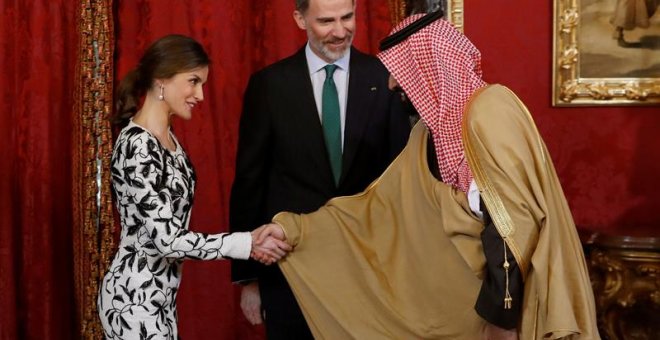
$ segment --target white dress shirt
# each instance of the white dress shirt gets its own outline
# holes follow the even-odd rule
[[[344,134],[345,128],[346,112],[349,72],[350,48],[345,55],[333,63],[337,68],[332,76],[335,83],[338,95],[340,110],[341,135],[342,143],[342,151],[343,149]],[[324,68],[328,63],[316,55],[311,49],[308,42],[305,51],[306,57],[312,84],[316,106],[320,121],[322,122],[322,91],[326,76]]]
[[[468,201],[471,211],[481,219],[483,219],[483,213],[480,208],[480,195],[479,190],[474,179],[472,179],[467,193]]]

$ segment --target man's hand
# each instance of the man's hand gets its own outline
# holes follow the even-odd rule
[[[240,305],[243,313],[247,320],[253,325],[261,324],[263,321],[261,314],[261,302],[259,290],[258,282],[252,282],[242,287]]]
[[[486,322],[484,329],[482,340],[518,340],[518,335],[516,329],[509,330],[502,328]]]
[[[262,226],[252,231],[252,235],[253,241],[251,257],[256,260],[265,264],[269,265],[279,260],[287,254],[293,248],[285,242],[285,235],[283,230],[279,225],[271,223]]]

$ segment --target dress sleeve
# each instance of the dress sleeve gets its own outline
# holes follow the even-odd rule
[[[113,171],[113,183],[118,194],[120,209],[124,209],[122,216],[126,231],[130,235],[136,233],[139,241],[146,250],[170,258],[189,258],[207,260],[226,258],[249,259],[252,241],[250,232],[209,234],[194,232],[184,229],[184,222],[173,213],[173,198],[177,193],[166,185],[168,174],[164,172],[165,157],[162,149],[153,136],[143,133],[126,138],[124,145],[120,145],[120,169]]]
[[[484,252],[486,259],[486,271],[479,295],[474,309],[484,320],[501,328],[510,329],[516,328],[521,316],[521,309],[524,289],[521,271],[511,251],[500,236],[482,201],[480,205],[483,213],[486,227],[481,235]],[[508,291],[511,297],[511,308],[505,308],[504,298],[506,294],[506,274],[503,268],[504,260],[504,247],[506,247],[507,261],[509,265],[509,276]]]

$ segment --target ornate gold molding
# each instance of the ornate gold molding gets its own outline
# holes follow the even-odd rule
[[[76,319],[82,339],[101,339],[103,335],[96,309],[96,299],[100,280],[114,251],[112,203],[110,191],[110,160],[112,149],[112,136],[108,117],[112,111],[113,85],[113,61],[114,39],[112,9],[112,0],[80,0],[79,5],[78,31],[79,39],[77,61],[73,135],[74,141],[72,174],[73,180],[73,206],[74,264],[77,314]]]
[[[392,26],[394,26],[400,22],[406,15],[406,0],[388,0],[388,4]]]
[[[447,10],[446,14],[447,20],[453,24],[459,31],[464,32],[464,5],[463,0],[447,0]]]
[[[652,237],[621,237],[598,235],[588,246],[591,250],[589,257],[590,273],[597,306],[599,329],[602,336],[608,339],[658,339],[660,335],[660,239]]]
[[[660,103],[660,78],[581,78],[579,65],[580,55],[578,33],[581,18],[580,9],[580,2],[576,0],[554,0],[553,49],[553,106],[597,105],[633,105],[656,104]]]
[[[413,6],[424,6],[423,10],[426,10],[426,0],[388,0],[388,4],[390,11],[391,21],[393,25],[397,24],[411,12]],[[446,8],[444,8],[445,14],[445,18],[456,27],[459,31],[463,32],[464,24],[464,7],[463,0],[446,0]]]

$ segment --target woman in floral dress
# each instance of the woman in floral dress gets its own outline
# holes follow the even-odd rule
[[[283,241],[284,235],[279,230],[262,227],[252,232],[209,234],[193,232],[188,229],[195,188],[196,176],[190,160],[170,129],[171,116],[176,116],[186,120],[190,119],[194,106],[203,100],[203,84],[207,81],[209,59],[202,46],[191,38],[179,35],[169,35],[158,40],[149,47],[136,68],[123,79],[118,88],[116,121],[126,124],[116,140],[111,165],[113,191],[122,226],[119,248],[102,282],[98,297],[99,313],[106,339],[178,339],[176,300],[184,259],[214,260],[227,258],[240,259],[254,258],[268,264],[280,259],[291,248]],[[145,98],[142,106],[138,108],[141,96]]]

